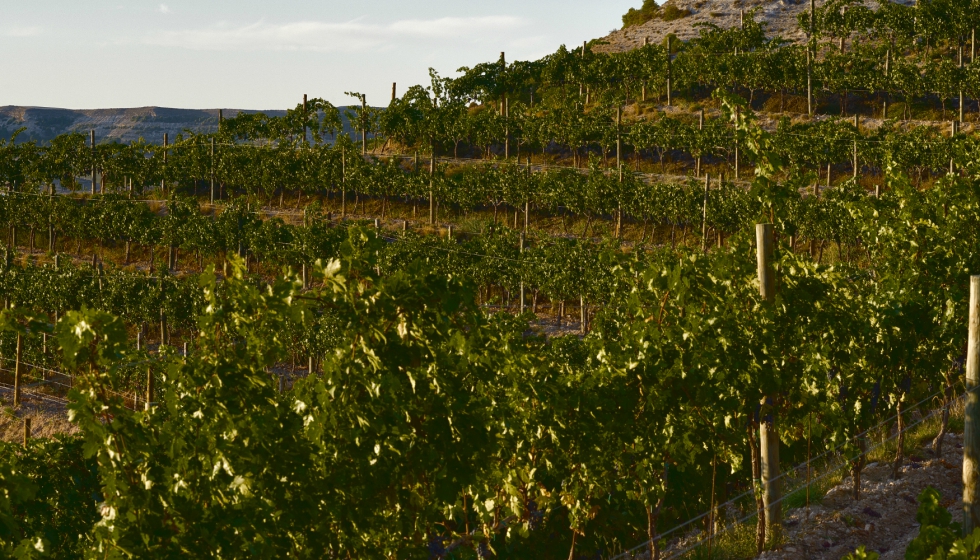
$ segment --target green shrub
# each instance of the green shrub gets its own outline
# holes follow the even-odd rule
[[[879,553],[872,551],[866,551],[865,547],[861,546],[856,550],[852,553],[844,557],[842,560],[877,560],[879,557]]]
[[[632,8],[622,17],[624,29],[645,23],[657,17],[660,11],[660,7],[655,0],[644,0],[643,6],[639,9]]]
[[[681,9],[672,4],[667,4],[663,7],[662,14],[662,19],[665,21],[671,21],[683,18],[691,15],[691,11],[687,9]]]
[[[934,487],[927,487],[919,496],[919,507],[915,518],[920,524],[919,534],[907,547],[905,555],[906,560],[964,560],[977,557],[977,552],[980,547],[980,529],[976,529],[971,535],[963,539],[956,539],[961,533],[960,524],[952,522],[952,515],[941,505],[939,492]]]

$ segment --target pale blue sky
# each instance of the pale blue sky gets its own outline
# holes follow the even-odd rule
[[[304,93],[347,105],[346,91],[366,92],[369,103],[387,105],[392,82],[398,82],[399,94],[409,85],[427,82],[427,69],[432,66],[443,74],[453,74],[458,67],[496,59],[505,50],[508,60],[537,58],[554,51],[562,43],[572,46],[604,35],[621,24],[620,17],[630,6],[642,4],[642,0],[502,0],[475,2],[464,0],[259,1],[255,0],[0,0],[0,105],[28,105],[85,109],[131,107],[154,105],[187,108],[215,108],[280,109],[296,105]]]

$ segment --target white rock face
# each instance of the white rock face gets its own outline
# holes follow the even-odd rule
[[[645,37],[653,44],[661,44],[667,35],[672,33],[681,40],[694,39],[700,34],[698,24],[713,24],[725,29],[739,26],[741,14],[757,8],[756,21],[765,21],[769,38],[779,36],[788,41],[797,42],[805,40],[805,34],[798,29],[798,15],[810,9],[810,2],[806,0],[776,0],[772,1],[754,0],[672,0],[672,4],[681,9],[688,9],[693,15],[669,22],[657,19],[638,26],[616,31],[600,40],[609,44],[594,47],[595,52],[625,52],[642,46]],[[875,10],[879,3],[869,0],[864,4]],[[903,4],[912,4],[915,0],[898,0]],[[816,7],[824,5],[824,0],[816,0]]]

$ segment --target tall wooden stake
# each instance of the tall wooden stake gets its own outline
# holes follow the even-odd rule
[[[145,410],[148,411],[151,409],[153,401],[155,389],[155,383],[152,368],[147,367],[147,386],[146,395]]]
[[[641,102],[647,102],[647,81],[643,79],[641,87]],[[649,45],[649,37],[643,37],[643,46],[645,47]]]
[[[959,131],[958,122],[952,120],[950,130],[951,140],[955,138]],[[955,160],[953,156],[950,157],[949,171],[950,175],[955,174]]]
[[[705,112],[703,108],[699,111],[699,123],[698,128],[699,132],[703,131],[704,127],[705,117]],[[701,172],[702,158],[701,154],[699,154],[696,161],[696,171],[695,176],[700,177]]]
[[[215,160],[214,162],[215,155],[215,139],[212,137],[210,141],[210,157],[211,161],[210,184],[210,200],[211,204],[214,204],[215,198]]]
[[[430,180],[429,203],[429,221],[430,225],[434,225],[436,220],[435,213],[434,186],[434,178],[436,162],[435,155],[435,148],[433,142],[430,163]]]
[[[965,104],[964,94],[962,88],[959,91],[959,121],[960,123],[964,122]],[[958,67],[962,70],[964,66],[964,46],[961,39],[958,50]]]
[[[858,149],[858,141],[856,135],[853,144],[853,176],[857,180],[859,172]],[[860,125],[859,116],[855,114],[854,119],[854,124],[857,136],[860,134]]]
[[[503,108],[505,143],[505,161],[509,160],[510,147],[509,126],[509,98],[505,94],[503,101]]]
[[[739,145],[738,141],[737,130],[734,143],[734,177],[735,181],[738,181],[740,174],[740,166],[739,168],[740,160]],[[736,107],[736,122],[738,122],[740,114],[740,109]]]
[[[702,252],[706,251],[707,243],[707,209],[710,186],[710,174],[705,173],[705,183],[703,203],[702,239]]]
[[[168,153],[169,137],[168,133],[164,133],[163,140],[163,156],[164,178],[161,179],[161,190],[166,197],[166,182],[165,175],[168,158]]]
[[[345,150],[341,149],[342,176],[341,197],[341,222],[346,218],[346,159]]]
[[[22,366],[22,335],[18,333],[16,340],[15,368],[14,391],[14,407],[21,405]]]
[[[520,290],[520,313],[524,313],[526,307],[525,294],[525,287],[522,274],[522,277],[519,288]],[[520,237],[520,254],[523,255],[525,246],[525,234],[521,232]]]
[[[810,21],[808,37],[808,43],[806,47],[807,63],[807,89],[808,111],[808,115],[812,117],[814,112],[813,94],[812,87],[812,62],[811,47],[815,34],[815,21],[816,17],[815,10],[815,0],[810,0]]]
[[[884,71],[884,76],[886,79],[886,88],[883,94],[883,108],[882,119],[887,119],[887,113],[889,98],[887,87],[887,79],[889,75],[890,71],[890,48],[886,52]]]
[[[95,133],[94,129],[90,131],[91,157],[92,161],[91,178],[91,194],[94,195],[96,194],[96,175],[97,171],[96,156],[95,137]]]
[[[767,528],[766,533],[769,541],[773,542],[781,524],[780,484],[778,479],[780,475],[779,456],[779,437],[775,427],[776,419],[771,408],[760,423],[760,440],[761,474],[763,489],[763,502],[765,510]],[[757,244],[758,275],[760,284],[760,294],[766,302],[771,304],[775,298],[775,279],[772,265],[773,245],[773,224],[758,224],[756,228]],[[770,407],[774,407],[777,395],[769,395],[765,401]]]
[[[529,225],[529,200],[526,200],[524,207],[524,224],[523,231],[526,236]],[[526,169],[528,180],[531,176],[531,160],[529,156],[526,160]]]
[[[362,123],[362,155],[367,155],[367,147],[366,130],[367,124],[366,101],[366,95],[361,95],[362,107],[361,119]]]
[[[672,101],[672,62],[671,60],[672,52],[673,34],[667,36],[667,80],[666,84],[667,94],[667,105],[671,107]]]
[[[971,276],[970,281],[970,292],[968,336],[968,345],[966,361],[966,394],[964,440],[963,477],[964,486],[963,497],[963,527],[965,536],[971,534],[974,528],[980,527],[980,503],[978,503],[978,481],[980,481],[980,396],[977,392],[980,388],[980,276]]]

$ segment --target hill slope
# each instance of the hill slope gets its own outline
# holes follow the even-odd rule
[[[644,38],[655,44],[662,43],[669,33],[682,40],[697,38],[700,24],[713,24],[723,28],[738,27],[741,14],[757,8],[756,20],[767,22],[767,36],[772,37],[780,36],[787,41],[796,42],[805,40],[805,36],[798,28],[798,15],[811,9],[808,0],[793,1],[789,0],[671,0],[671,4],[691,12],[690,16],[666,22],[661,19],[655,19],[643,24],[616,31],[599,40],[607,44],[594,46],[595,52],[625,52],[643,45]],[[865,4],[872,8],[877,7],[877,2],[869,1]],[[901,3],[913,4],[915,0],[897,0]],[[821,7],[826,0],[816,0],[816,6]]]
[[[58,135],[70,132],[79,132],[88,135],[90,130],[95,130],[97,142],[114,141],[128,143],[142,138],[151,143],[162,143],[164,133],[168,133],[173,141],[179,133],[189,130],[196,133],[204,133],[215,131],[218,125],[219,109],[182,109],[158,107],[147,107],[124,109],[108,109],[78,110],[37,107],[0,106],[0,139],[8,139],[20,128],[26,129],[18,138],[18,142],[31,141],[46,143]],[[255,113],[251,110],[223,109],[224,118],[231,118],[242,112]],[[268,116],[284,116],[287,111],[279,110],[262,111]],[[349,124],[343,114],[345,107],[339,107],[345,130],[349,132]]]

